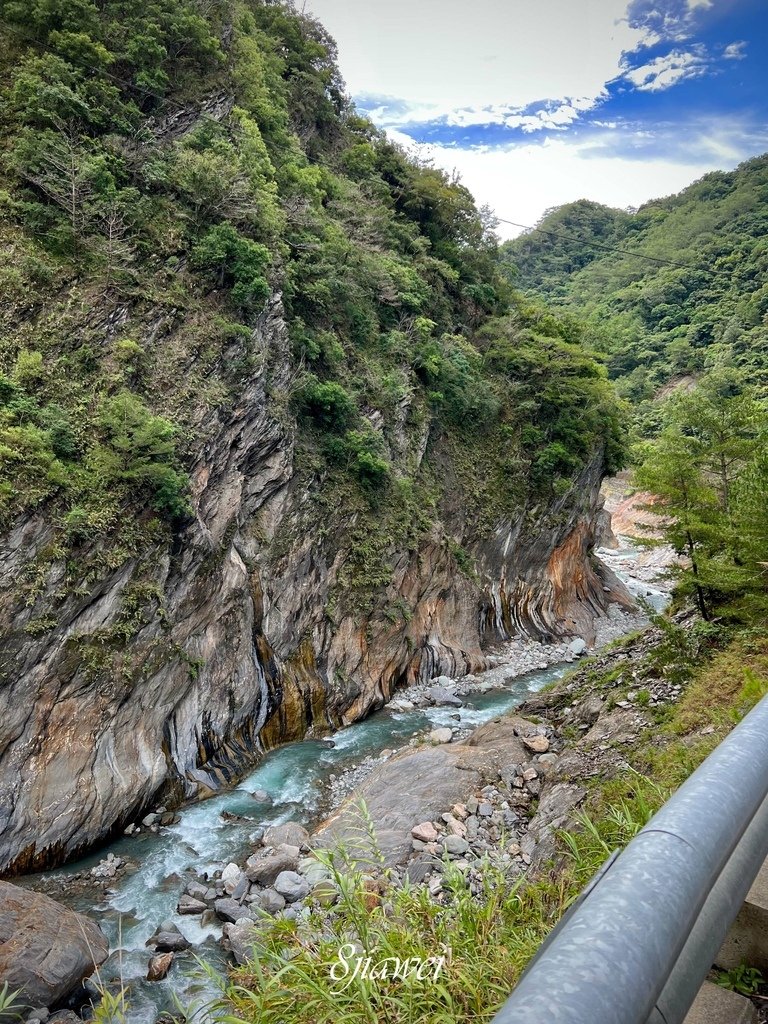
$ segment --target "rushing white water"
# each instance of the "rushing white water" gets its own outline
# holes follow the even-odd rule
[[[161,921],[172,919],[192,943],[196,955],[224,970],[225,959],[219,948],[220,924],[202,928],[197,917],[176,915],[177,900],[189,878],[221,867],[231,860],[242,861],[253,848],[249,838],[256,828],[293,819],[311,828],[328,809],[328,778],[387,748],[400,748],[413,737],[437,726],[475,727],[513,708],[572,666],[561,665],[514,679],[486,693],[476,692],[466,699],[464,708],[433,707],[405,712],[383,710],[334,734],[332,747],[325,741],[309,740],[287,744],[267,754],[255,770],[236,787],[208,800],[182,808],[178,824],[155,833],[148,832],[120,839],[109,850],[139,865],[135,873],[119,877],[106,903],[94,907],[79,901],[79,909],[88,909],[108,934],[112,948],[118,951],[101,973],[105,982],[119,978],[128,988],[129,1020],[138,1024],[153,1024],[160,1010],[171,1007],[173,991],[186,1003],[211,998],[211,986],[195,974],[193,956],[178,957],[168,978],[161,982],[145,982],[148,954],[145,943]],[[636,593],[660,608],[666,602],[667,593],[645,582],[640,583],[622,572],[622,562],[630,562],[637,552],[630,550],[611,553],[610,563]],[[91,867],[105,854],[105,850],[62,871],[61,875]],[[267,808],[249,795],[258,789],[267,790],[274,802]],[[223,813],[239,816],[235,821],[222,818]]]
[[[328,809],[328,781],[331,773],[338,774],[371,755],[406,744],[410,738],[441,725],[474,727],[512,708],[566,671],[564,665],[515,679],[513,683],[483,694],[471,694],[462,708],[432,707],[406,712],[381,711],[334,734],[332,748],[326,742],[311,740],[287,744],[268,753],[255,770],[234,789],[181,810],[179,824],[159,831],[124,837],[110,846],[108,851],[139,864],[135,873],[116,878],[115,887],[105,903],[94,906],[80,900],[72,901],[95,917],[107,933],[115,952],[101,974],[107,984],[120,979],[128,988],[129,1020],[138,1024],[152,1024],[161,1010],[171,1008],[173,991],[186,1003],[209,999],[216,993],[197,971],[192,955],[180,955],[166,981],[150,983],[145,981],[149,951],[144,945],[161,921],[172,920],[193,945],[195,955],[224,970],[225,958],[219,949],[220,923],[201,928],[198,917],[176,915],[176,904],[187,880],[198,874],[215,870],[231,860],[242,861],[253,849],[248,837],[258,827],[294,819],[312,828]],[[108,852],[102,851],[61,871],[62,875],[92,867]],[[275,802],[267,808],[249,795],[259,788],[267,791]],[[223,819],[222,812],[241,816],[237,821]]]

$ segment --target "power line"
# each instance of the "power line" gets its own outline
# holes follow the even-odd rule
[[[658,264],[732,278],[731,273],[712,267],[685,263],[652,256],[593,241],[588,241],[566,232],[524,224],[494,215],[496,221],[528,231],[536,231],[556,237],[564,238],[587,247],[620,254]],[[186,113],[190,108],[171,97],[131,82],[86,61],[78,60],[69,54],[67,60],[79,64],[83,69],[105,77],[126,88]],[[8,26],[4,26],[5,31],[20,41],[36,48],[43,53],[51,52],[43,43],[19,32]],[[222,127],[222,121],[198,109],[196,117]],[[239,127],[229,123],[226,127],[236,135],[240,132]]]
[[[536,226],[526,225],[500,217],[496,217],[496,221],[531,231],[536,231],[556,237],[565,238],[590,248],[595,248],[628,256],[656,263],[694,271],[702,271],[708,273],[731,277],[730,273],[713,267],[684,263],[668,259],[655,257],[621,248],[583,239],[566,232]]]

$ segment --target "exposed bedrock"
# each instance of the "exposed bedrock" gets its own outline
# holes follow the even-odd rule
[[[8,985],[9,990],[19,992],[17,1003],[28,1008],[51,1007],[68,996],[84,978],[89,976],[106,960],[108,951],[107,941],[99,926],[81,914],[76,913],[44,895],[0,881],[0,980]],[[17,1014],[10,1012],[5,1021],[17,1018]]]
[[[623,587],[591,557],[601,500],[602,457],[599,451],[568,492],[547,508],[527,508],[478,537],[462,510],[460,490],[446,479],[447,501],[435,526],[410,550],[390,550],[391,581],[377,589],[372,611],[362,612],[346,600],[343,575],[348,551],[344,534],[324,528],[316,506],[317,487],[295,473],[294,424],[285,396],[292,387],[288,340],[279,299],[273,300],[253,332],[253,370],[233,407],[200,413],[200,453],[192,472],[195,518],[169,546],[155,546],[117,566],[64,587],[63,579],[77,569],[55,561],[31,599],[19,595],[18,581],[31,563],[54,543],[53,528],[40,516],[19,522],[0,550],[0,626],[4,637],[0,671],[0,871],[21,872],[57,864],[106,839],[160,800],[169,805],[209,792],[237,776],[268,747],[359,718],[383,703],[396,687],[444,673],[455,676],[484,667],[483,645],[519,632],[542,639],[565,635],[592,636],[594,619],[611,599],[630,603]],[[428,458],[441,439],[420,436],[410,441],[410,459]],[[473,571],[462,574],[454,554],[458,545],[473,559]],[[55,624],[43,631],[27,627],[48,617]]]

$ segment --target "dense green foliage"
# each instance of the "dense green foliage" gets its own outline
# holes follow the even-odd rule
[[[692,594],[705,620],[715,613],[736,615],[746,621],[763,619],[768,611],[768,507],[765,496],[768,491],[768,407],[736,370],[721,370],[704,377],[694,389],[677,391],[663,406],[663,428],[655,439],[640,446],[637,482],[661,498],[657,510],[664,511],[664,537],[687,559],[680,571],[682,593]]]
[[[657,425],[657,413],[651,400],[665,383],[729,364],[743,369],[755,384],[768,387],[768,157],[764,156],[746,162],[733,172],[712,172],[676,196],[649,202],[635,212],[618,211],[585,200],[550,211],[535,230],[503,246],[503,257],[516,286],[588,321],[591,343],[606,355],[609,373],[623,395],[637,406],[638,420],[645,431]],[[590,242],[684,265],[673,266],[594,247]]]
[[[603,370],[587,353],[575,323],[543,314],[516,296],[499,272],[492,225],[460,183],[409,157],[354,111],[339,79],[333,42],[317,22],[286,4],[253,0],[194,1],[0,0],[0,150],[2,286],[0,516],[6,528],[20,512],[46,508],[70,543],[117,532],[122,553],[147,540],[147,519],[160,531],[187,515],[184,468],[198,449],[201,412],[234,404],[245,380],[273,357],[253,351],[251,328],[271,293],[282,292],[292,347],[293,375],[289,394],[274,393],[275,408],[299,417],[298,467],[338,489],[332,505],[340,514],[373,508],[387,494],[407,509],[437,507],[441,496],[412,456],[419,436],[451,446],[475,507],[493,516],[517,514],[534,499],[564,493],[579,470],[603,449],[610,469],[622,462],[621,418]]]
[[[681,594],[694,597],[703,616],[730,613],[747,620],[764,613],[768,579],[768,515],[765,496],[768,485],[768,416],[765,403],[768,384],[768,157],[759,157],[728,173],[711,173],[676,196],[648,203],[633,214],[582,200],[549,212],[534,231],[502,247],[507,274],[530,295],[553,304],[565,317],[578,316],[588,341],[605,356],[610,376],[632,406],[639,437],[637,483],[660,497],[665,516],[664,536],[687,560],[680,574]],[[684,266],[655,263],[640,256],[671,261]]]

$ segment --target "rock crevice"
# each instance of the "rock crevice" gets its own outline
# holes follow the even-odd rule
[[[594,617],[605,612],[609,600],[629,601],[618,582],[594,567],[591,555],[599,513],[603,459],[598,451],[569,490],[544,512],[525,508],[498,523],[490,536],[477,535],[461,508],[445,508],[420,542],[387,552],[392,578],[377,590],[366,613],[345,600],[343,582],[349,539],[321,530],[313,489],[295,469],[295,425],[287,400],[293,381],[287,331],[279,298],[274,298],[256,323],[251,342],[256,368],[243,383],[234,406],[201,413],[191,477],[195,516],[171,544],[155,546],[57,597],[64,565],[53,564],[34,602],[20,597],[17,584],[27,565],[53,541],[53,529],[38,515],[17,524],[0,552],[0,627],[5,635],[0,696],[0,871],[21,872],[52,867],[103,841],[158,802],[172,806],[230,783],[271,746],[358,719],[390,699],[393,689],[445,673],[453,677],[484,668],[486,645],[519,634],[535,637],[592,636]],[[129,597],[141,607],[131,637],[119,640],[116,629]],[[462,574],[454,552],[459,541],[476,568]],[[410,458],[428,458],[430,447],[420,433]],[[29,625],[49,615],[57,625],[40,633]]]

